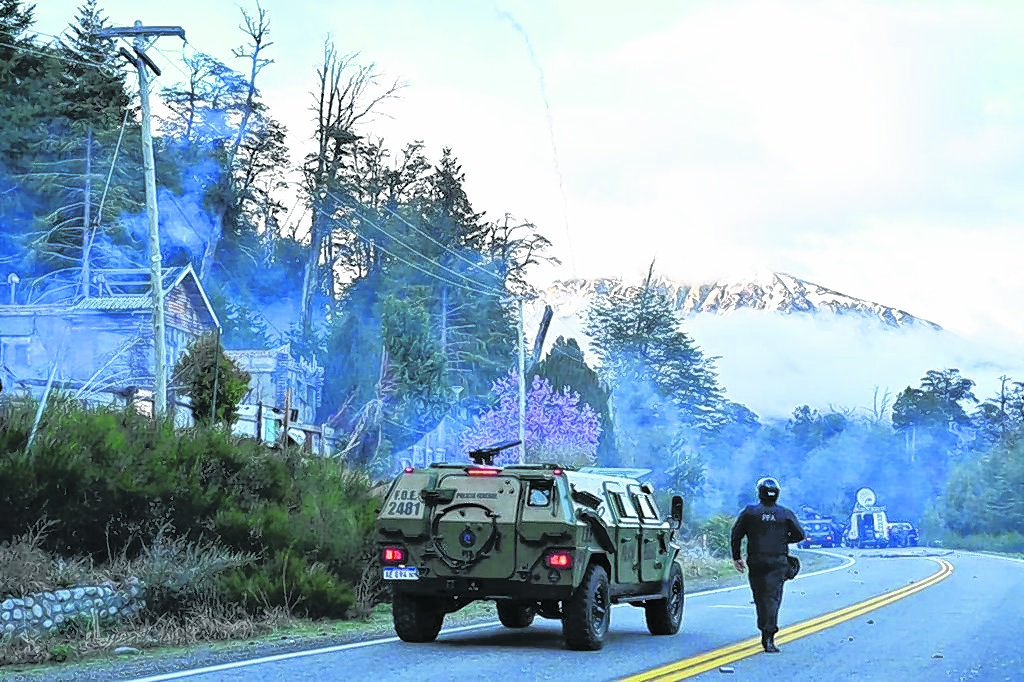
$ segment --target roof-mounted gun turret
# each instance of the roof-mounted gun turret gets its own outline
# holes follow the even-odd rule
[[[489,447],[485,448],[480,448],[469,452],[468,455],[475,465],[489,466],[493,466],[494,458],[502,451],[520,444],[523,441],[517,440],[515,441],[510,441]]]

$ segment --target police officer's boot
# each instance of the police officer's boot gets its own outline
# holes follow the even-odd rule
[[[781,650],[775,645],[774,640],[774,633],[769,635],[762,635],[762,644],[766,653],[777,653]]]

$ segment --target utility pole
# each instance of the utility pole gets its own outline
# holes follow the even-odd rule
[[[124,58],[135,66],[138,72],[142,114],[142,140],[149,239],[155,365],[154,370],[154,417],[163,418],[167,411],[167,369],[165,319],[162,274],[162,259],[160,247],[154,158],[151,129],[151,114],[149,102],[149,82],[147,66],[159,77],[162,72],[144,52],[150,43],[161,36],[176,36],[185,41],[184,29],[177,26],[145,26],[137,20],[132,28],[115,28],[98,32],[99,37],[112,37],[133,38],[134,57],[122,47],[119,52]]]
[[[518,324],[519,376],[519,423],[520,457],[519,464],[525,463],[526,455],[525,421],[526,413],[526,387],[525,364],[524,308],[523,299],[518,298]]]
[[[90,253],[90,233],[92,220],[91,215],[91,178],[92,170],[91,166],[92,156],[92,127],[87,130],[86,147],[83,229],[83,245],[82,280],[81,284],[83,296],[87,300],[90,296],[90,267],[89,263]]]

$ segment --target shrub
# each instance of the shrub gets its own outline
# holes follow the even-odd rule
[[[717,557],[731,557],[731,530],[735,521],[734,517],[724,514],[718,514],[710,518],[699,526],[698,535],[707,535],[707,545],[709,553]]]
[[[231,572],[223,580],[225,595],[240,604],[250,612],[263,608],[283,607],[292,614],[313,618],[327,617],[344,619],[355,602],[355,596],[350,584],[339,580],[322,564],[310,564],[302,555],[293,555],[286,551],[275,555],[271,560]]]
[[[53,522],[40,521],[22,536],[16,537],[11,541],[0,542],[0,598],[9,596],[19,597],[48,589],[50,585],[48,580],[51,570],[52,558],[41,547],[46,531],[52,526]]]
[[[250,374],[241,369],[234,360],[226,356],[218,338],[213,334],[207,334],[193,341],[174,367],[174,379],[185,387],[184,391],[189,397],[194,418],[199,423],[221,422],[230,425],[235,421],[239,403],[249,390]]]
[[[236,438],[221,429],[202,427],[181,431],[128,410],[109,408],[86,410],[57,395],[48,403],[32,448],[24,449],[34,416],[31,403],[0,404],[0,509],[0,540],[23,534],[43,511],[57,522],[38,543],[38,550],[64,556],[81,556],[76,565],[141,561],[132,569],[188,575],[183,585],[163,579],[156,581],[167,590],[166,599],[158,597],[171,610],[173,602],[202,603],[212,597],[213,574],[233,576],[229,593],[252,609],[289,602],[269,597],[287,589],[302,595],[307,613],[344,614],[351,605],[351,586],[360,579],[378,501],[370,495],[368,478],[334,459],[303,459],[300,452],[274,450],[253,439]],[[70,580],[77,569],[65,562],[62,581]],[[264,602],[257,598],[260,590],[269,596]],[[176,529],[177,536],[171,540],[167,528]],[[190,573],[190,563],[205,562]],[[245,597],[246,584],[256,590]]]
[[[123,556],[104,567],[105,577],[114,582],[123,582],[132,577],[138,578],[145,591],[146,609],[153,613],[179,617],[187,615],[203,607],[216,607],[225,605],[221,582],[222,575],[231,570],[252,564],[257,559],[256,555],[230,551],[209,541],[189,541],[182,537],[173,537],[173,527],[168,523],[161,527],[152,542],[144,546],[138,555],[130,560]]]
[[[953,534],[947,534],[943,540],[943,546],[962,549],[970,551],[987,551],[1005,553],[1024,553],[1024,535],[1016,531],[999,534],[975,534],[964,536]]]

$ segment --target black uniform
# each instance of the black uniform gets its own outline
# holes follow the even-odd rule
[[[747,536],[747,553],[748,575],[757,613],[757,625],[764,638],[771,638],[778,630],[777,619],[782,597],[783,587],[788,568],[788,544],[803,541],[805,534],[795,515],[789,508],[771,502],[747,506],[740,514],[733,527],[731,535],[732,560],[739,560],[742,537]]]

